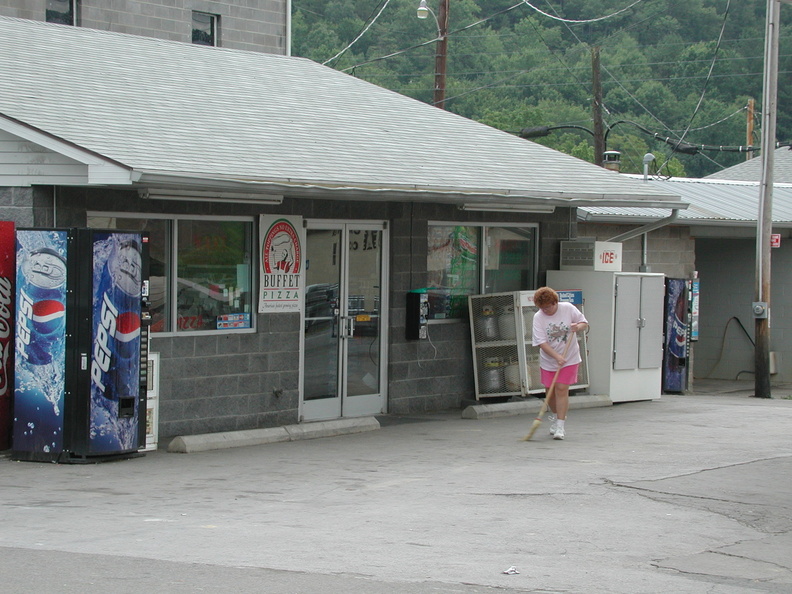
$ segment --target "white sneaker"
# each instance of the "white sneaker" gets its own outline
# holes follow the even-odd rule
[[[557,429],[557,417],[555,414],[549,413],[551,414],[548,414],[547,418],[550,423],[550,435],[554,435]]]
[[[558,440],[563,440],[565,437],[565,433],[563,428],[557,428],[553,435],[553,439]]]

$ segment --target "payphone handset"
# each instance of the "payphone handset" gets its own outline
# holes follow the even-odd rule
[[[410,340],[428,339],[428,330],[427,323],[429,312],[428,292],[424,289],[408,292],[407,294],[406,317],[406,338]]]

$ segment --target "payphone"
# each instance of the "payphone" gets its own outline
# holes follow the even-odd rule
[[[409,340],[428,339],[428,334],[427,321],[429,310],[428,294],[424,288],[423,290],[409,291],[406,296],[407,300],[406,305],[406,338]]]

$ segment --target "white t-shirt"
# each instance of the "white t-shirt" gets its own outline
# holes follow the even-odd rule
[[[533,319],[532,340],[533,347],[547,342],[558,354],[563,354],[568,340],[572,341],[565,357],[566,362],[565,366],[579,364],[582,360],[580,354],[578,342],[575,335],[571,331],[572,324],[587,322],[582,313],[573,304],[565,302],[559,302],[557,312],[550,317],[540,310],[536,312]],[[540,349],[540,368],[550,371],[555,371],[559,368],[556,360]]]

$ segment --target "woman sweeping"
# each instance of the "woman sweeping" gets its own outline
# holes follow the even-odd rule
[[[549,287],[542,287],[533,294],[534,305],[540,309],[533,317],[532,344],[540,348],[540,363],[542,384],[547,388],[551,386],[555,377],[555,386],[547,396],[547,406],[551,412],[548,416],[551,422],[550,431],[554,439],[561,440],[565,438],[565,422],[569,406],[569,387],[577,382],[578,369],[581,359],[576,333],[589,328],[589,324],[580,310],[570,303],[560,302],[557,292]]]

